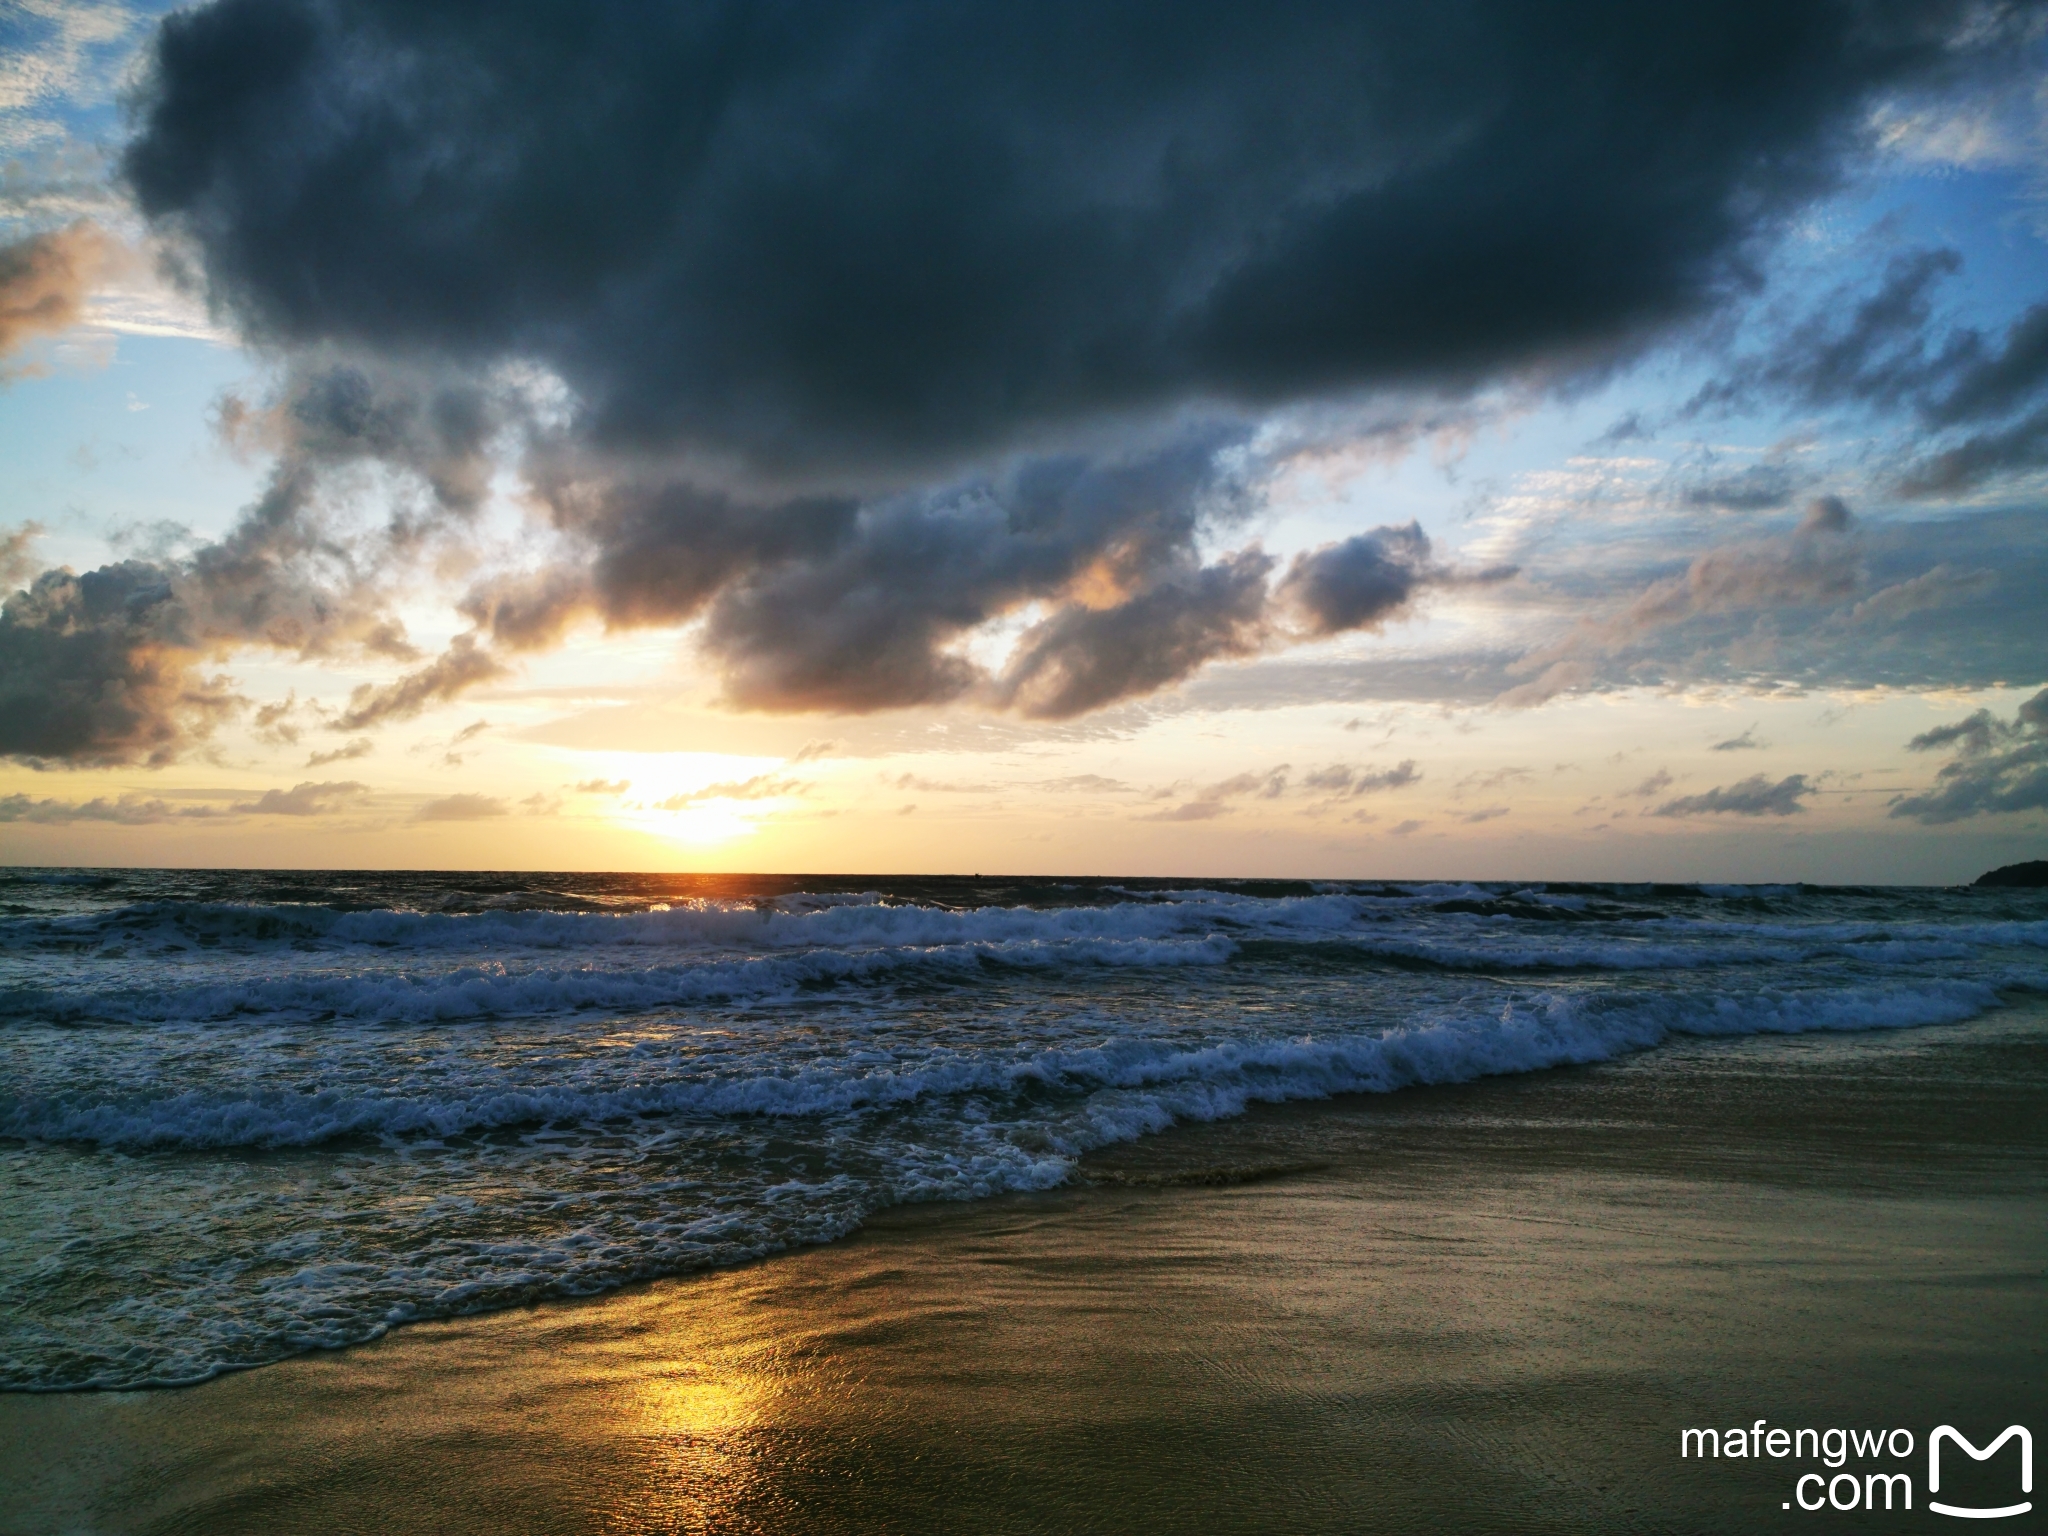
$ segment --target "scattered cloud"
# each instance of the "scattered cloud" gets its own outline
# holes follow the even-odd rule
[[[106,235],[92,222],[80,221],[65,228],[29,236],[9,244],[0,244],[0,360],[18,351],[32,337],[59,333],[79,321],[92,287],[109,262],[113,249]]]
[[[1383,769],[1336,764],[1307,774],[1302,781],[1304,789],[1319,793],[1356,796],[1402,788],[1419,781],[1422,777],[1413,759],[1406,759],[1391,768]]]
[[[476,793],[462,793],[429,801],[418,808],[413,819],[420,822],[471,821],[498,817],[510,814],[506,803],[500,799]]]
[[[309,756],[307,767],[317,767],[341,761],[355,760],[371,755],[375,746],[368,737],[357,737],[328,752],[317,752]]]
[[[1276,800],[1287,792],[1290,765],[1283,764],[1263,773],[1242,773],[1202,788],[1177,807],[1143,816],[1137,819],[1163,821],[1190,821],[1211,819],[1229,813],[1228,800],[1248,798]],[[1156,793],[1155,798],[1168,798],[1175,792],[1170,789]]]
[[[97,822],[136,826],[182,821],[213,821],[251,816],[321,817],[340,811],[370,793],[368,786],[354,781],[303,782],[287,790],[270,789],[253,800],[175,805],[159,798],[125,795],[112,799],[99,797],[83,802],[67,802],[52,798],[36,799],[22,794],[0,797],[0,820],[55,825]]]
[[[1732,785],[1712,789],[1702,794],[1674,799],[1658,806],[1652,814],[1661,817],[1687,817],[1704,815],[1783,816],[1802,813],[1805,807],[1799,802],[1817,792],[1803,774],[1793,774],[1775,782],[1759,773]]]
[[[1602,680],[1608,658],[1641,646],[1653,636],[1693,620],[1724,614],[1831,605],[1854,595],[1862,578],[1861,555],[1850,510],[1838,497],[1815,498],[1789,536],[1721,546],[1691,560],[1683,574],[1655,581],[1612,617],[1582,619],[1560,640],[1525,655],[1510,670],[1537,676],[1502,693],[1499,704],[1529,706]]]
[[[2022,703],[2009,722],[1982,709],[1961,720],[1923,732],[1907,744],[1915,752],[1945,751],[1954,755],[1937,773],[1935,786],[1923,793],[1901,797],[1891,806],[1890,815],[1932,824],[1944,824],[1980,815],[2048,808],[2048,688]]]
[[[672,796],[651,805],[651,809],[674,811],[713,801],[750,801],[800,796],[808,792],[810,786],[803,781],[766,773],[741,781],[723,781]]]
[[[346,802],[357,799],[369,793],[369,786],[355,781],[332,781],[328,782],[303,782],[286,791],[268,790],[256,800],[234,805],[234,812],[246,815],[271,815],[305,817],[329,814]]]
[[[68,802],[50,798],[37,799],[18,793],[0,798],[0,822],[22,822],[31,824],[64,825],[85,822],[102,822],[132,826],[153,824],[175,820],[212,818],[222,814],[216,807],[204,805],[174,806],[162,800],[126,794],[112,800],[100,796],[85,802]]]
[[[364,684],[352,692],[347,710],[332,724],[335,730],[355,731],[390,721],[414,717],[433,704],[445,702],[474,687],[506,675],[506,668],[475,644],[473,636],[458,635],[442,657],[386,686]]]

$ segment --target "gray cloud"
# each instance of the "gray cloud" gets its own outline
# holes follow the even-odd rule
[[[1963,719],[1915,736],[1907,745],[1914,751],[1949,751],[1955,756],[1938,771],[1935,785],[1927,792],[1901,798],[1891,806],[1890,815],[1939,825],[1979,815],[2048,808],[2048,688],[2021,704],[2014,718],[2008,722],[1982,709]]]
[[[53,334],[72,326],[79,318],[92,285],[109,260],[113,248],[104,233],[91,222],[79,221],[64,228],[37,234],[0,246],[0,360],[12,354],[34,336]]]
[[[999,696],[1036,719],[1067,719],[1129,696],[1149,693],[1189,675],[1210,660],[1251,654],[1265,643],[1266,577],[1272,562],[1258,551],[1246,551],[1210,566],[1158,580],[1132,598],[1104,610],[1071,604],[1025,633],[999,684]]]
[[[1695,481],[1684,488],[1681,499],[1685,505],[1735,511],[1769,510],[1787,505],[1808,481],[1804,475],[1789,465],[1767,463],[1749,466],[1736,472]]]
[[[100,796],[85,802],[67,802],[49,798],[37,799],[18,793],[0,798],[0,822],[22,822],[31,824],[66,825],[84,822],[102,822],[120,825],[146,825],[181,819],[209,819],[222,814],[215,806],[174,806],[162,800],[129,795],[110,800]]]
[[[1062,792],[1127,793],[1133,787],[1119,780],[1090,773],[1038,781],[1034,787]]]
[[[2005,474],[2048,465],[2048,407],[2041,400],[2048,383],[2048,303],[2034,303],[1995,338],[1974,325],[1939,327],[1934,301],[1938,286],[1962,270],[1962,257],[1951,249],[1909,251],[1892,258],[1877,288],[1861,296],[1846,286],[1830,294],[1806,316],[1789,325],[1766,351],[1743,359],[1694,397],[1688,412],[1739,405],[1762,393],[1787,396],[1809,408],[1853,406],[1910,413],[1922,428],[1893,479],[1894,490],[1909,498],[1951,498]]]
[[[306,767],[317,767],[336,762],[354,760],[371,755],[375,746],[368,737],[358,737],[331,751],[314,753],[309,757]]]
[[[206,820],[275,815],[305,817],[328,815],[370,792],[368,786],[354,781],[303,782],[288,790],[268,790],[256,799],[231,803],[174,805],[161,799],[126,795],[111,800],[100,796],[86,802],[67,802],[49,798],[39,800],[20,793],[0,798],[0,820],[55,825],[100,822],[122,825],[150,825],[183,820]]]
[[[276,815],[302,817],[328,814],[344,802],[361,797],[369,792],[368,786],[354,781],[332,781],[328,782],[301,782],[288,791],[268,790],[256,800],[235,805],[233,812],[246,815]]]
[[[449,701],[468,689],[503,676],[507,669],[487,652],[478,647],[471,635],[458,635],[441,657],[385,686],[361,685],[351,693],[348,709],[335,720],[332,729],[350,731],[416,716],[432,704]]]
[[[1191,800],[1170,809],[1136,818],[1140,820],[1167,822],[1187,822],[1214,819],[1231,813],[1232,808],[1218,800]]]
[[[0,536],[0,587],[12,588],[32,575],[36,569],[36,563],[29,552],[37,538],[45,531],[40,524],[30,522]]]
[[[1142,816],[1138,820],[1176,822],[1212,819],[1232,812],[1228,801],[1249,797],[1268,800],[1279,799],[1288,790],[1290,765],[1283,764],[1263,773],[1242,773],[1203,788],[1177,806]],[[1159,792],[1159,798],[1171,797],[1172,790]]]
[[[651,809],[675,811],[697,804],[718,800],[754,800],[798,796],[807,792],[809,785],[796,779],[765,774],[742,781],[721,781],[653,803]]]
[[[1674,799],[1659,806],[1652,814],[1662,817],[1686,817],[1702,815],[1785,816],[1804,812],[1802,800],[1817,792],[1803,774],[1793,774],[1775,782],[1759,773],[1732,785],[1712,789],[1702,794]]]
[[[1721,752],[1762,749],[1765,744],[1756,740],[1754,733],[1756,726],[1752,725],[1739,735],[1713,744],[1709,750]]]
[[[1901,494],[1921,499],[1958,495],[2007,472],[2037,469],[2048,464],[2048,409],[2044,407],[1999,430],[1972,434],[1954,445],[1931,452],[1905,470],[1896,483]]]
[[[1687,407],[1692,412],[1740,403],[1760,393],[1786,394],[1810,406],[1869,405],[1888,407],[1925,400],[1941,378],[1961,361],[1955,354],[1929,351],[1934,292],[1942,280],[1961,270],[1963,258],[1951,249],[1908,251],[1892,258],[1875,290],[1864,294],[1847,285],[1837,288],[1808,313],[1786,327],[1767,351],[1740,359],[1727,374],[1705,386]]]
[[[1405,787],[1420,780],[1421,776],[1413,759],[1407,759],[1390,769],[1378,770],[1339,764],[1313,771],[1303,778],[1303,787],[1311,791],[1327,794],[1357,796]]]
[[[1376,627],[1405,608],[1419,586],[1443,575],[1434,565],[1430,542],[1418,523],[1402,527],[1382,527],[1296,557],[1277,589],[1278,601],[1298,614],[1303,630],[1314,637],[1363,628]]]
[[[723,669],[729,697],[752,708],[860,711],[946,701],[974,693],[1043,718],[1061,718],[1171,682],[1216,656],[1243,654],[1263,643],[1266,559],[1249,551],[1204,568],[1193,557],[1199,531],[1242,516],[1251,494],[1226,457],[1245,437],[1235,426],[1197,426],[1141,450],[1099,457],[1043,456],[1019,461],[1001,476],[864,506],[820,545],[732,580],[707,607],[703,646]],[[1058,606],[1024,635],[1002,676],[989,677],[956,649],[969,632],[1028,603],[1047,599]],[[686,552],[692,532],[684,525],[672,535]]]
[[[1652,582],[1623,610],[1604,619],[1581,619],[1563,638],[1520,659],[1512,670],[1535,678],[1502,693],[1499,703],[1525,706],[1600,681],[1609,674],[1608,657],[1640,648],[1663,631],[1721,615],[1835,605],[1858,592],[1863,576],[1861,551],[1849,509],[1837,497],[1817,497],[1789,536],[1718,547],[1692,559],[1683,574]]]
[[[267,484],[224,537],[182,555],[123,561],[82,575],[48,570],[0,609],[0,754],[48,764],[165,763],[183,754],[243,705],[225,678],[204,678],[199,668],[241,647],[269,648],[311,659],[353,656],[392,660],[418,659],[389,607],[392,578],[428,555],[436,530],[473,513],[485,482],[496,419],[475,392],[427,387],[402,373],[313,366],[303,360],[288,371],[276,399],[256,407],[230,398],[222,407],[222,429],[230,440],[261,447],[275,456]],[[412,714],[504,671],[466,635],[440,658],[386,688],[363,692],[330,728],[352,731]],[[367,529],[352,522],[349,491],[354,473],[371,465],[388,473],[389,515]],[[295,732],[288,704],[259,712],[258,736],[288,744]]]
[[[504,800],[476,793],[462,793],[429,801],[418,808],[412,819],[419,822],[470,821],[494,818],[510,814]]]
[[[1944,562],[1912,578],[1880,588],[1851,608],[1844,619],[1851,624],[1892,623],[1914,613],[1940,608],[1981,595],[1998,585],[1997,573],[1983,569],[1959,569]]]
[[[194,669],[202,655],[185,610],[173,593],[171,570],[144,562],[127,562],[77,576],[67,571],[47,571],[0,606],[0,753],[38,763],[169,762],[195,737],[203,737],[242,703],[223,678],[201,679]]]

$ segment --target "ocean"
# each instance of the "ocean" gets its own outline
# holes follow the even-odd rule
[[[2048,989],[2048,891],[1777,886],[0,870],[0,1390],[170,1386],[379,1336],[396,1325],[598,1292],[832,1240],[890,1205],[1050,1189],[1072,1179],[1085,1154],[1184,1122],[1229,1119],[1252,1105],[1449,1083],[1648,1053],[1689,1038],[1903,1029],[1942,1030]]]

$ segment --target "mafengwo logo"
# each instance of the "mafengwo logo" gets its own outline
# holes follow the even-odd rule
[[[1782,1510],[1852,1512],[1906,1511],[1915,1509],[1915,1484],[1909,1465],[1920,1442],[1910,1429],[1861,1430],[1767,1427],[1770,1421],[1758,1418],[1750,1428],[1681,1430],[1681,1457],[1751,1460],[1755,1458],[1819,1462],[1821,1470],[1800,1470]],[[1931,1513],[1969,1519],[1997,1519],[2027,1514],[2032,1510],[2033,1444],[2028,1427],[2011,1424],[1981,1448],[1953,1425],[1942,1424],[1926,1437],[1927,1472],[1925,1509]],[[1986,1478],[1973,1474],[1973,1463],[1989,1463],[2015,1441],[2018,1453],[2010,1458],[2019,1496],[1998,1504],[1982,1501]],[[1935,1496],[1942,1492],[1945,1471],[1952,1491],[1961,1473],[1975,1492],[1971,1503],[1945,1502]],[[1995,1467],[1988,1470],[2001,1486],[2011,1489],[2013,1479]],[[1876,1470],[1848,1466],[1851,1461],[1879,1463]]]
[[[1940,1491],[1941,1457],[1944,1442],[1950,1443],[1977,1461],[1987,1461],[2009,1441],[2018,1439],[2020,1447],[2020,1490],[2024,1495],[2032,1492],[2032,1442],[2030,1432],[2021,1425],[2011,1425],[1985,1449],[1980,1450],[1952,1426],[1942,1425],[1935,1429],[1929,1440],[1929,1495]],[[2033,1508],[2029,1500],[1992,1508],[1953,1506],[1930,1499],[1929,1508],[1936,1513],[1969,1518],[1997,1518],[2028,1513]]]

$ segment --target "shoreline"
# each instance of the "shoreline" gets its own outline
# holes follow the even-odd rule
[[[0,1531],[613,1531],[838,1529],[1745,1530],[1778,1513],[1782,1467],[1680,1462],[1678,1431],[1694,1424],[1776,1423],[2041,1424],[2048,1244],[2037,1217],[2048,1184],[2048,1008],[2022,1004],[1964,1024],[1863,1034],[1680,1041],[1615,1062],[1371,1096],[1267,1106],[1092,1153],[1077,1184],[1042,1194],[888,1209],[842,1242],[588,1298],[402,1327],[374,1342],[156,1391],[0,1397]]]

